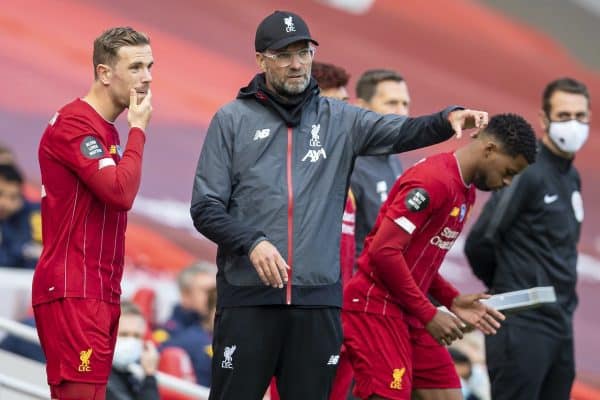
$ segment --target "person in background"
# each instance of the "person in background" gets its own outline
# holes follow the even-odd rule
[[[460,379],[462,398],[464,400],[483,400],[475,394],[474,394],[469,384],[469,381],[472,375],[472,364],[471,360],[467,355],[456,348],[450,347],[448,350],[455,366],[456,372]]]
[[[7,165],[5,164],[13,165],[16,163],[16,159],[14,154],[12,150],[8,147],[4,146],[1,142],[0,144],[0,165]]]
[[[382,154],[380,155],[363,156],[357,158],[351,177],[350,186],[356,205],[355,240],[356,260],[361,253],[364,245],[364,240],[373,227],[381,206],[387,198],[389,191],[402,172],[402,166],[397,155],[391,154]],[[384,69],[373,69],[365,72],[360,76],[356,86],[357,106],[382,114],[392,114],[404,116],[409,116],[410,104],[410,96],[407,84],[403,77],[396,71]]]
[[[315,79],[319,87],[321,96],[332,98],[346,102],[349,100],[349,95],[347,90],[347,86],[350,76],[345,69],[334,64],[321,62],[313,61],[312,66],[312,75]]]
[[[538,144],[539,152],[538,161],[517,178],[511,187],[494,193],[482,211],[467,238],[464,249],[474,274],[494,293],[499,293],[541,286],[553,286],[556,292],[557,302],[511,315],[497,336],[486,338],[486,358],[494,400],[563,400],[569,398],[576,371],[573,338],[573,315],[578,303],[576,290],[578,246],[584,213],[580,175],[574,164],[576,153],[581,150],[588,137],[591,118],[590,97],[586,84],[569,77],[551,81],[543,91],[540,118],[543,134]]]
[[[153,336],[160,343],[165,341],[176,335],[180,332],[190,327],[198,328],[210,317],[209,298],[209,294],[216,286],[216,267],[211,263],[200,261],[189,266],[180,271],[177,278],[177,283],[180,295],[180,302],[175,306],[171,315],[162,328],[154,332]]]
[[[155,376],[159,360],[159,356],[155,346],[152,341],[145,340],[147,328],[147,323],[138,307],[133,302],[123,301],[121,305],[121,315],[119,321],[118,333],[111,371],[108,382],[106,394],[106,400],[159,400],[159,395],[157,381]],[[131,364],[139,364],[142,368],[143,376],[136,376],[129,368]]]
[[[216,311],[216,287],[207,289],[207,314],[195,324],[179,331],[171,336],[161,347],[161,351],[166,348],[171,347],[179,347],[186,351],[190,358],[195,374],[197,383],[207,387],[211,387],[211,365],[213,353],[212,348],[214,318]]]
[[[353,273],[355,262],[355,230],[356,204],[354,196],[351,190],[349,189],[342,219],[342,233],[340,243],[340,264],[342,284],[345,285],[349,280]],[[351,76],[342,68],[333,64],[314,61],[312,65],[312,75],[316,81],[319,87],[321,96],[335,99],[346,102],[350,99],[346,87]]]
[[[452,343],[451,347],[456,349],[467,356],[471,363],[471,374],[467,383],[469,388],[472,393],[482,400],[491,400],[490,382],[486,365],[485,354],[485,335],[481,332],[477,330],[466,333],[462,339]]]
[[[9,163],[0,165],[0,267],[27,268],[33,269],[36,265],[42,251],[42,231],[40,211],[40,204],[28,201],[23,194],[23,187],[24,181],[22,175],[15,165]]]

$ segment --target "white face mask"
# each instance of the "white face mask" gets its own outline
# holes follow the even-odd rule
[[[563,151],[569,153],[574,153],[581,149],[588,137],[589,133],[589,125],[573,119],[568,121],[560,122],[550,122],[549,131],[549,136],[558,148]]]
[[[117,337],[116,345],[113,360],[113,366],[118,369],[122,370],[126,370],[128,365],[136,362],[140,359],[143,347],[143,344],[141,340],[133,337]]]

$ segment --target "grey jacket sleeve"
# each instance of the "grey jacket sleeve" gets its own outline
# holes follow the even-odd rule
[[[351,138],[355,155],[377,155],[390,154],[408,151],[442,142],[450,138],[454,132],[448,120],[449,113],[463,107],[451,106],[440,112],[430,115],[412,118],[398,115],[381,115],[368,110],[360,109],[352,109],[355,113],[355,118],[351,133]]]
[[[233,186],[232,167],[233,141],[233,133],[224,128],[221,113],[217,112],[209,126],[202,150],[199,158],[194,181],[191,205],[191,217],[197,230],[218,245],[243,256],[248,253],[255,243],[265,237],[264,233],[255,229],[244,223],[231,217],[228,213],[229,202]]]
[[[465,244],[464,251],[473,272],[488,288],[492,287],[495,272],[497,265],[496,248],[500,245],[499,241],[502,234],[506,232],[517,218],[529,196],[532,185],[530,176],[525,174],[515,177],[511,185],[493,194],[485,205],[479,217],[468,234]]]

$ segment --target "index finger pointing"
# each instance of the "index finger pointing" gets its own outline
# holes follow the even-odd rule
[[[132,88],[131,90],[130,88],[130,98],[129,107],[135,107],[137,104],[137,94],[136,90]]]
[[[152,93],[150,89],[149,88],[146,95],[142,101],[142,103],[147,104],[151,102],[152,97]]]

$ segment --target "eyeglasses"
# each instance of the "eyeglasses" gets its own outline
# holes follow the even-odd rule
[[[288,66],[292,64],[295,55],[297,56],[300,63],[303,64],[309,64],[312,60],[315,54],[315,48],[309,47],[297,51],[291,52],[280,52],[272,54],[266,53],[262,53],[265,57],[269,58],[274,61],[277,67],[283,68]]]

